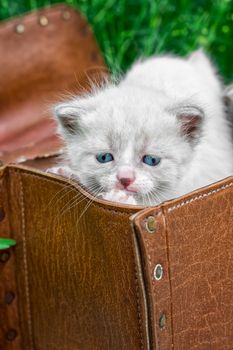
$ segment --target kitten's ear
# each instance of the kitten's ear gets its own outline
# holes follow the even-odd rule
[[[78,97],[66,102],[58,104],[53,111],[56,118],[59,124],[59,130],[58,130],[61,134],[65,136],[69,136],[77,134],[88,122],[90,113],[95,110],[97,102],[96,97],[92,96],[85,96],[83,97]]]
[[[54,109],[54,113],[57,118],[60,127],[60,131],[63,135],[64,133],[69,135],[76,134],[78,130],[79,126],[79,122],[80,110],[76,107],[73,106],[72,103],[62,103],[57,105]]]
[[[217,71],[214,65],[203,49],[199,49],[199,50],[193,52],[188,58],[188,62],[190,62],[195,69],[201,74],[205,83],[204,83],[206,87],[208,86],[214,91],[218,94],[221,94],[221,81],[218,77]]]
[[[194,64],[199,65],[205,66],[209,68],[212,67],[211,61],[210,60],[206,53],[205,53],[203,49],[199,49],[193,52],[192,52],[188,58],[189,61]]]
[[[198,139],[200,135],[201,131],[202,122],[203,120],[204,114],[199,108],[193,107],[185,107],[178,111],[176,115],[177,115],[177,119],[179,124],[180,132],[190,143],[195,143]]]

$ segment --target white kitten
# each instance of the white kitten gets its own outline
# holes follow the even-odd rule
[[[226,177],[233,173],[233,150],[229,128],[225,117],[221,85],[208,59],[202,51],[197,51],[186,59],[166,56],[152,58],[135,64],[122,81],[118,84],[109,84],[101,89],[83,97],[76,97],[55,107],[55,114],[59,122],[59,131],[66,141],[66,153],[72,170],[78,177],[83,185],[96,194],[102,194],[105,199],[133,204],[154,205],[162,201],[178,196]]]

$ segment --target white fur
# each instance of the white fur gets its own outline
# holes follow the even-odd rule
[[[70,162],[71,169],[79,178],[81,183],[97,195],[101,194],[108,200],[114,200],[132,204],[155,205],[162,201],[176,197],[229,176],[233,173],[233,152],[229,128],[224,113],[224,107],[222,101],[222,87],[208,58],[199,50],[186,59],[166,56],[162,57],[153,57],[149,59],[135,64],[122,81],[118,85],[110,84],[88,96],[76,97],[69,101],[59,105],[54,109],[60,123],[60,132],[66,140],[66,154]],[[181,133],[181,125],[178,116],[188,109],[195,114],[196,108],[202,112],[200,132],[194,141]],[[117,191],[118,186],[117,173],[125,167],[130,168],[135,172],[136,179],[133,185],[138,192],[132,194],[126,191]],[[148,166],[142,162],[142,157],[146,154],[152,154],[160,157],[161,161],[156,167]],[[100,152],[111,152],[114,156],[114,161],[103,164],[97,162],[96,155]],[[68,131],[64,123],[65,119],[73,123],[73,132]]]

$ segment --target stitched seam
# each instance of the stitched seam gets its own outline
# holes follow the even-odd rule
[[[128,212],[125,212],[121,211],[121,208],[118,208],[118,210],[108,208],[104,208],[101,203],[98,205],[93,202],[92,201],[92,206],[93,206],[104,211],[108,211],[116,213],[119,216],[129,216],[136,213],[138,211],[130,210],[130,208]],[[64,185],[60,183],[53,179],[47,179],[46,177],[41,177],[37,175],[24,173],[24,176],[31,177],[33,177],[41,180],[43,178],[43,182],[44,180],[47,182],[51,183],[51,182],[57,185],[61,186]],[[10,169],[10,172],[14,173],[18,173],[21,174],[21,172],[19,171]],[[79,190],[75,185],[71,184],[71,187],[75,190]],[[88,200],[90,199],[84,195],[84,194],[80,192],[82,196]],[[139,209],[138,212],[140,211]]]
[[[140,349],[144,349],[144,344],[142,328],[142,320],[140,307],[139,294],[139,285],[137,271],[137,267],[135,262],[134,260],[134,264],[135,280],[136,298],[137,305],[138,321],[138,326],[140,337]]]
[[[166,216],[164,215],[163,214],[165,232],[166,242],[167,263],[168,271],[168,275],[170,294],[170,308],[171,326],[171,337],[173,349],[174,349],[174,331],[173,314],[173,294],[172,290],[171,273],[171,269],[170,256],[169,243],[169,239],[167,226],[166,221]]]
[[[22,180],[20,175],[19,179],[20,185],[20,194],[21,214],[22,233],[23,249],[23,253],[24,257],[23,259],[25,274],[24,273],[25,279],[25,285],[26,301],[27,305],[26,306],[28,322],[29,340],[31,349],[35,348],[34,347],[33,345],[32,328],[32,324],[31,309],[30,302],[29,281],[28,269],[27,252],[26,242],[25,225],[25,215],[24,202],[23,185]]]
[[[222,190],[232,186],[233,182],[230,183],[222,186],[211,191],[207,193],[204,193],[200,195],[190,199],[177,204],[167,209],[166,212],[171,212],[185,205],[189,204],[193,202],[209,196]],[[122,212],[120,207],[117,211],[113,209],[107,208],[102,207],[102,204],[97,205],[94,203],[91,204],[95,207],[97,207],[102,209],[105,211],[109,211],[114,212],[118,215],[123,215],[125,216],[134,214],[138,211],[133,211],[129,210],[128,212]],[[50,183],[54,183],[60,186],[62,186],[62,184],[58,182],[54,179],[47,179],[46,177],[38,176],[40,175],[30,174],[25,172],[24,175],[28,177],[32,177],[40,179],[42,178],[46,181]],[[15,173],[21,173],[21,171],[19,170],[13,169],[9,169],[10,172]],[[75,190],[79,189],[75,186],[76,185],[71,183],[71,187]],[[84,194],[81,193],[84,198],[86,198]],[[144,210],[143,209],[143,208],[137,210],[140,212],[140,210]],[[145,209],[147,208],[146,206]]]
[[[155,285],[152,274],[152,261],[150,253],[150,248],[149,239],[145,236],[144,237],[147,250],[147,254],[149,266],[150,267],[149,270],[151,274],[150,278],[151,280],[153,296],[153,303],[156,310],[155,313],[153,309],[153,315],[155,316],[155,320],[154,320],[156,323],[156,316],[158,313],[157,307],[156,307],[155,303],[156,299],[155,290]],[[157,324],[155,327],[155,335],[156,349],[158,349],[159,348],[158,343],[157,328]]]
[[[141,305],[143,302],[145,312],[144,316],[145,317],[141,316],[141,312],[139,310],[140,316],[140,320],[139,320],[141,328],[141,331],[142,337],[145,333],[145,338],[143,337],[143,341],[141,341],[141,348],[149,350],[150,349],[151,339],[149,329],[149,320],[148,315],[149,317],[148,308],[148,299],[146,296],[145,280],[144,280],[142,262],[141,258],[142,258],[140,251],[140,245],[138,241],[137,232],[137,227],[136,227],[131,223],[132,230],[134,234],[133,235],[133,242],[132,242],[135,248],[134,252],[134,256],[135,274],[137,277],[138,297],[137,295],[138,305],[139,303],[138,309],[141,310]],[[140,290],[141,290],[141,299],[140,296]],[[140,285],[142,288],[140,289]],[[141,302],[139,301],[142,300]]]
[[[167,209],[167,212],[171,212],[185,205],[189,204],[193,202],[209,196],[218,192],[222,190],[232,186],[233,184],[233,182],[227,184],[206,193],[201,194],[195,197],[177,204]]]

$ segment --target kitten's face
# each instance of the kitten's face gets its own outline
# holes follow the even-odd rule
[[[221,87],[210,61],[201,51],[196,51],[186,59],[174,58],[168,56],[152,58],[134,65],[123,80],[116,86],[108,85],[103,89],[83,97],[76,97],[66,103],[62,103],[55,108],[55,113],[59,123],[60,132],[65,139],[68,159],[73,170],[79,178],[82,184],[95,194],[106,192],[104,198],[113,199],[108,194],[115,190],[131,196],[137,204],[153,205],[183,192],[182,181],[190,170],[198,172],[195,168],[195,160],[200,154],[201,145],[208,146],[208,136],[211,132],[213,126],[210,121],[217,115],[222,113]]]
[[[63,131],[66,141],[68,155],[72,169],[78,176],[82,184],[94,193],[110,192],[114,189],[121,190],[133,196],[138,204],[147,205],[158,203],[171,197],[171,192],[182,175],[186,165],[192,157],[193,140],[188,140],[186,134],[181,132],[183,126],[190,132],[189,138],[195,137],[195,123],[200,111],[193,107],[181,106],[178,113],[181,117],[179,121],[170,102],[166,96],[158,94],[156,101],[152,92],[145,92],[141,101],[141,90],[121,88],[120,94],[116,87],[112,87],[102,95],[95,96],[82,101],[74,102],[72,106],[63,104],[57,114],[63,115]],[[191,114],[191,118],[181,123],[181,118],[188,118]],[[72,119],[64,119],[68,114]]]

